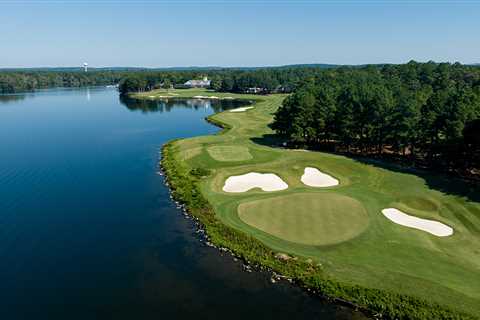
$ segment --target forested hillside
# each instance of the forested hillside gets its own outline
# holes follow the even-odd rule
[[[447,169],[460,169],[470,172],[480,168],[480,68],[455,64],[417,63],[412,62],[402,65],[387,65],[380,67],[342,68],[331,70],[325,70],[313,77],[304,81],[277,111],[272,128],[287,138],[291,145],[361,154],[391,156],[407,159],[426,166],[435,166]]]

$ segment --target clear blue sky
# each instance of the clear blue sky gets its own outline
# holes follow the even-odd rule
[[[92,66],[138,66],[157,67],[180,66],[255,66],[306,63],[360,64],[369,63],[401,63],[413,59],[420,61],[459,61],[463,63],[480,63],[480,1],[373,1],[268,0],[220,1],[180,0],[174,1],[152,0],[147,1],[41,0],[0,0],[0,67],[79,66],[86,60]]]

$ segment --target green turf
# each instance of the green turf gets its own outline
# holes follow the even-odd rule
[[[194,148],[190,148],[185,150],[182,154],[182,156],[183,160],[187,160],[200,154],[201,154],[203,149],[200,147],[196,147]]]
[[[280,196],[241,203],[238,208],[239,217],[244,222],[262,231],[282,239],[296,243],[311,245],[325,245],[343,242],[353,238],[365,230],[368,224],[368,216],[362,205],[356,200],[342,195],[331,193],[318,194],[314,193],[298,193],[284,196]]]
[[[436,203],[429,199],[416,196],[409,196],[411,197],[406,197],[402,199],[400,199],[400,202],[413,209],[421,210],[426,211],[436,211],[438,210],[438,206]]]
[[[252,159],[252,155],[250,153],[248,148],[244,146],[226,146],[220,145],[222,146],[212,146],[207,148],[209,155],[214,159],[218,161],[227,161],[225,162],[234,161],[243,161]]]
[[[227,124],[231,129],[221,134],[180,140],[173,144],[178,161],[188,158],[182,165],[194,168],[200,167],[210,169],[212,173],[208,178],[202,180],[200,187],[204,196],[214,207],[217,217],[221,222],[256,238],[278,252],[284,252],[320,263],[329,277],[342,282],[409,295],[425,299],[480,316],[480,204],[455,192],[463,188],[463,183],[440,175],[428,174],[430,187],[422,176],[393,169],[387,169],[381,163],[367,164],[342,156],[318,152],[302,152],[271,147],[271,143],[282,144],[272,134],[272,130],[268,126],[285,95],[258,96],[208,92],[199,89],[174,91],[180,96],[187,97],[198,95],[232,96],[236,98],[257,100],[256,107],[248,112],[240,113],[222,112],[211,117],[214,121]],[[352,238],[345,237],[342,242],[321,246],[289,241],[293,235],[285,236],[286,225],[281,236],[261,231],[240,219],[237,209],[240,204],[261,201],[306,192],[323,198],[333,194],[351,198],[361,203],[368,218],[368,225],[364,231]],[[258,190],[237,194],[227,194],[221,190],[226,177],[253,171],[276,173],[290,186],[287,190],[269,193]],[[454,228],[454,236],[440,238],[419,230],[404,227],[391,222],[382,215],[381,210],[393,206],[417,216],[437,220]],[[300,178],[306,166],[314,167],[340,180],[340,185],[326,190],[307,187],[301,183]],[[253,159],[240,162],[217,161],[209,155],[208,148],[231,145],[248,149]],[[261,213],[264,227],[272,215],[271,224],[276,221],[268,208],[259,210],[253,211]],[[308,214],[308,208],[299,204],[293,209]],[[307,222],[292,221],[292,224],[309,226]],[[311,212],[307,219],[314,222],[316,217]],[[339,235],[329,232],[332,242]],[[341,206],[337,204],[332,210],[342,211]],[[450,195],[443,191],[451,189]],[[293,233],[300,234],[301,230]]]

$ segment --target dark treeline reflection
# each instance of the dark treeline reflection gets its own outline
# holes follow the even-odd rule
[[[14,102],[17,102],[25,99],[27,96],[22,94],[20,95],[15,94],[9,95],[1,95],[0,93],[0,104],[6,104]]]
[[[181,99],[159,100],[135,99],[120,95],[120,102],[130,110],[133,111],[140,111],[144,113],[157,112],[169,112],[174,108],[184,108],[197,110],[202,109],[207,109],[211,108],[214,112],[220,112],[224,110],[232,109],[251,104],[251,101],[243,100],[223,100],[187,99]]]
[[[91,88],[87,89],[54,89],[26,95],[24,99],[0,106],[0,320],[71,320],[100,319],[133,320],[170,319],[181,320],[226,319],[230,320],[261,319],[288,320],[292,319],[355,320],[366,319],[361,313],[322,301],[285,281],[271,283],[271,274],[262,272],[245,272],[243,264],[201,242],[192,221],[183,217],[182,212],[170,199],[170,193],[162,176],[158,175],[159,148],[169,140],[217,133],[219,129],[205,122],[203,118],[222,108],[230,108],[242,102],[218,101],[191,101],[183,107],[184,101],[159,102],[118,99],[118,92],[112,88]],[[1,96],[7,99],[20,96]],[[209,109],[202,109],[206,102]]]

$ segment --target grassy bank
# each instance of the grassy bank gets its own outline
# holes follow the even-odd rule
[[[424,179],[418,176],[326,153],[288,150],[270,147],[274,138],[268,124],[284,97],[280,95],[262,97],[219,93],[208,93],[202,90],[176,90],[168,93],[174,98],[213,95],[219,98],[227,97],[256,100],[255,108],[244,112],[225,112],[211,116],[209,121],[227,128],[222,134],[174,141],[164,147],[162,164],[166,172],[174,196],[186,205],[189,212],[200,220],[214,244],[230,249],[251,263],[266,266],[288,277],[296,279],[300,284],[333,298],[350,301],[388,318],[403,319],[476,319],[480,313],[480,252],[478,245],[480,238],[480,204],[454,194],[448,194],[428,187]],[[255,189],[240,194],[231,194],[221,191],[226,177],[247,173],[253,171],[275,173],[290,185],[286,191],[266,192]],[[381,208],[397,207],[417,216],[436,220],[452,226],[456,232],[451,237],[439,238],[423,232],[394,224],[381,214]],[[287,214],[299,207],[303,217],[305,232],[319,232],[314,229],[308,229],[309,221],[317,221],[308,208],[329,212],[328,220],[335,232],[323,233],[324,239],[302,234],[302,229],[292,233],[287,227],[293,223]],[[324,189],[307,187],[299,181],[305,166],[316,167],[340,180],[340,186]],[[138,98],[154,99],[167,93],[163,90],[134,95]],[[336,205],[324,211],[324,204],[315,200],[315,194],[320,199],[331,199]],[[286,209],[278,216],[265,210],[273,206]],[[365,213],[361,218],[341,214],[351,210]],[[268,219],[277,224],[275,228],[261,230],[260,223],[268,227]],[[347,220],[357,221],[355,230],[349,230]],[[338,222],[331,216],[338,213]]]

